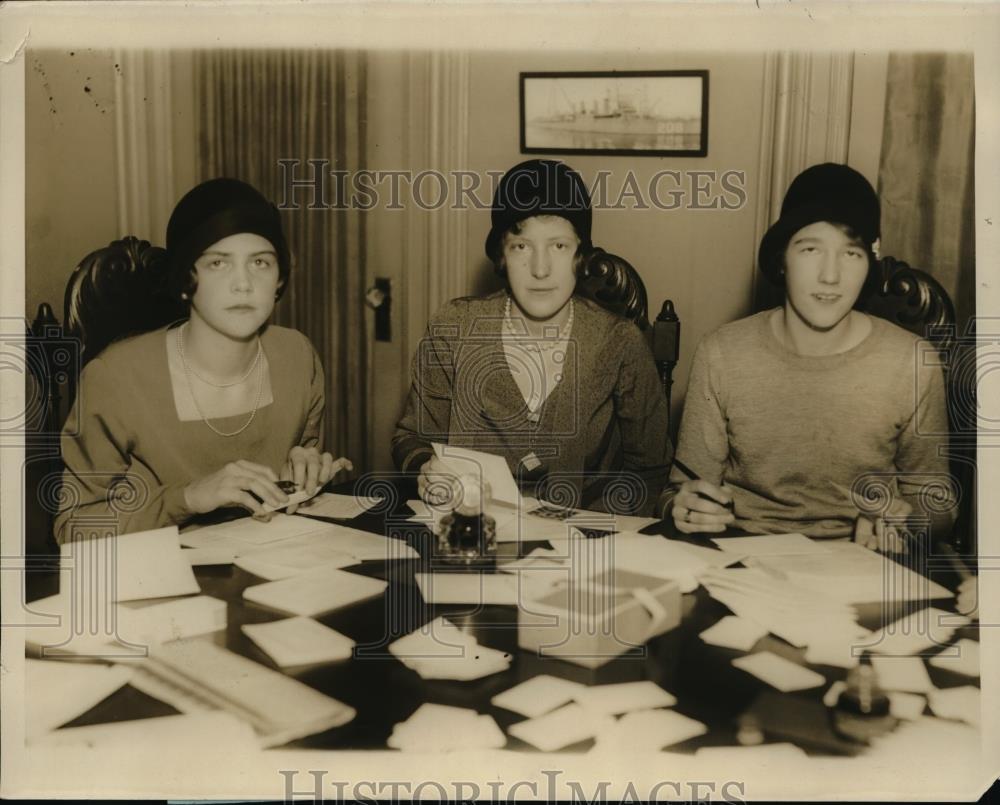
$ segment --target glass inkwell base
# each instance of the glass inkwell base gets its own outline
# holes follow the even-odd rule
[[[469,515],[454,512],[442,518],[436,545],[435,558],[447,564],[466,566],[481,566],[495,563],[497,545],[495,522],[493,518],[483,514]]]

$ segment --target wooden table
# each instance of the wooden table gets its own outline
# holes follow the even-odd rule
[[[702,587],[682,598],[683,619],[679,627],[594,670],[517,649],[516,607],[488,605],[428,606],[423,600],[412,574],[429,569],[431,535],[421,524],[405,522],[412,515],[404,501],[416,493],[403,482],[393,482],[397,495],[391,512],[375,510],[344,523],[361,530],[402,537],[420,553],[421,560],[367,562],[347,570],[388,581],[386,594],[316,618],[356,641],[355,656],[350,660],[292,669],[288,675],[355,708],[358,714],[350,724],[289,744],[293,747],[324,749],[383,749],[394,725],[407,719],[422,703],[431,702],[473,709],[491,715],[503,730],[523,717],[490,704],[491,697],[542,672],[590,685],[650,679],[677,697],[676,711],[706,723],[707,734],[671,747],[671,751],[692,752],[700,746],[735,745],[740,716],[759,694],[773,689],[730,664],[742,652],[710,646],[697,635],[730,612]],[[386,648],[396,639],[440,615],[444,615],[486,645],[513,655],[509,669],[471,682],[424,680],[393,657]],[[278,667],[241,632],[241,625],[278,620],[286,616],[243,600],[242,590],[262,580],[233,565],[195,568],[203,593],[227,601],[228,626],[211,637],[231,650],[272,668]],[[67,727],[173,714],[175,709],[126,686]],[[858,607],[860,624],[874,629],[907,611],[906,604],[889,609],[877,603]],[[846,671],[835,667],[809,666],[827,678],[826,686],[782,696],[818,702],[832,681],[845,678]],[[816,742],[808,738],[797,741],[807,752],[820,754],[851,750],[849,745],[831,748],[828,728],[816,723]],[[803,651],[769,635],[755,646],[804,664]],[[968,684],[970,679],[928,665],[931,680],[940,688]],[[506,561],[548,543],[500,543],[498,562]],[[706,539],[681,535],[667,522],[647,528],[646,532],[711,546]],[[50,580],[34,579],[34,597],[54,592]],[[510,736],[506,749],[538,751]],[[979,639],[976,625],[961,629],[955,636]],[[564,751],[585,751],[593,745],[590,739]],[[936,571],[932,577],[948,586],[955,581]],[[334,491],[350,492],[349,484]]]

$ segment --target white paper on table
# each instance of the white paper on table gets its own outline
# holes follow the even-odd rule
[[[825,677],[771,652],[765,651],[733,659],[733,666],[750,673],[780,691],[787,692],[815,688],[825,683]]]
[[[285,540],[274,545],[246,551],[234,561],[237,566],[262,578],[272,581],[287,578],[320,568],[336,569],[356,565],[361,562],[352,554],[338,548],[329,534],[319,534]]]
[[[351,657],[356,641],[308,617],[294,617],[273,622],[256,624],[245,624],[240,628],[254,643],[281,667],[287,667],[344,660]]]
[[[585,687],[581,684],[558,677],[543,674],[531,678],[493,697],[490,702],[496,706],[530,718],[540,716],[573,700],[576,693]]]
[[[477,643],[462,657],[444,657],[409,660],[404,662],[410,669],[415,671],[424,679],[468,681],[480,678],[507,670],[512,659],[510,654]]]
[[[725,616],[710,628],[700,633],[699,637],[706,643],[717,646],[744,651],[749,651],[762,638],[768,634],[767,630],[756,623],[747,619],[736,616]]]
[[[792,743],[773,743],[754,746],[741,746],[737,747],[719,746],[699,747],[695,752],[695,758],[711,760],[711,768],[727,768],[741,764],[750,764],[755,767],[764,767],[771,766],[780,768],[783,763],[805,758],[806,754],[804,750]]]
[[[62,564],[74,567],[75,578],[86,578],[95,590],[112,590],[112,601],[128,601],[193,594],[201,591],[189,562],[183,555],[176,525],[166,528],[63,544],[61,548]]]
[[[579,534],[577,527],[567,522],[548,518],[531,516],[506,506],[492,506],[487,513],[494,518],[497,543],[547,541],[554,544],[574,538]]]
[[[415,573],[414,577],[425,601],[430,604],[463,604],[467,603],[482,604],[516,605],[519,600],[518,581],[517,576],[505,574],[455,573]]]
[[[860,658],[854,655],[852,643],[843,641],[827,641],[821,642],[817,640],[807,646],[804,658],[807,663],[815,665],[823,665],[848,669],[854,668],[860,664]]]
[[[981,697],[980,690],[973,686],[963,686],[944,689],[933,689],[928,696],[928,702],[931,709],[938,717],[962,721],[977,726],[981,725]]]
[[[877,653],[898,656],[914,655],[945,645],[950,642],[956,628],[969,623],[968,618],[932,607],[911,613],[885,626],[873,634],[865,647]]]
[[[388,646],[388,651],[405,664],[417,660],[437,658],[459,658],[467,656],[469,650],[477,645],[476,639],[471,635],[464,632],[444,617],[438,617],[410,633],[399,638]]]
[[[266,503],[262,503],[262,510],[267,513],[279,511],[284,509],[292,505],[303,503],[310,500],[318,494],[318,487],[316,491],[310,492],[306,489],[303,489],[288,495],[288,502],[275,506]]]
[[[49,660],[25,659],[25,739],[29,743],[82,715],[129,682],[132,673],[130,669],[120,666]]]
[[[418,519],[422,521],[432,517],[432,511],[425,501],[421,499],[414,499],[405,501],[414,513],[414,517],[410,518],[411,520]]]
[[[798,533],[766,534],[743,537],[712,538],[712,540],[721,550],[746,556],[795,555],[810,554],[826,554],[829,550],[824,544]]]
[[[926,698],[922,695],[900,692],[892,692],[888,694],[890,702],[890,714],[894,717],[910,721],[918,719],[922,716],[926,706]]]
[[[491,716],[479,714],[474,710],[430,703],[424,703],[406,721],[396,724],[387,743],[391,748],[424,752],[443,752],[459,750],[502,748],[506,743],[506,738]]]
[[[938,654],[932,657],[928,661],[931,665],[936,667],[971,677],[979,677],[981,672],[980,657],[980,646],[978,642],[963,638],[953,645],[945,648]]]
[[[187,530],[180,537],[182,545],[194,548],[226,546],[231,547],[238,546],[244,548],[263,545],[318,532],[330,531],[337,528],[336,524],[325,523],[305,517],[277,513],[267,522],[256,520],[249,516],[226,522]]]
[[[326,517],[337,519],[352,519],[368,511],[382,502],[385,498],[377,497],[363,497],[330,493],[322,493],[313,498],[308,504],[302,506],[297,510],[297,514]]]
[[[614,751],[657,751],[665,747],[679,743],[704,734],[708,731],[706,725],[672,710],[654,709],[627,713],[618,720],[611,731],[597,735],[595,750],[607,749]]]
[[[816,594],[848,604],[857,604],[878,602],[919,601],[954,598],[953,592],[883,555],[849,541],[830,541],[825,544],[828,553],[820,555],[762,556],[756,559],[755,565],[781,575],[789,581],[812,591]]]
[[[387,582],[336,569],[321,568],[317,571],[290,578],[249,587],[244,590],[243,597],[248,601],[294,615],[311,616],[341,608],[383,594],[387,586]]]
[[[118,622],[118,634],[122,640],[135,645],[153,645],[223,630],[227,624],[227,605],[225,601],[204,595],[200,595],[138,607],[119,605],[116,611]]]
[[[927,693],[935,690],[922,659],[918,657],[874,656],[872,660],[872,666],[877,672],[879,685],[885,690],[918,693]]]
[[[497,565],[497,571],[502,572],[514,573],[521,570],[534,569],[566,569],[570,559],[561,551],[554,549],[536,548],[527,555],[511,561]]]
[[[673,706],[677,701],[675,697],[650,680],[632,682],[589,686],[577,691],[573,698],[580,704],[589,710],[606,715],[616,715],[630,711]]]
[[[521,495],[505,458],[501,456],[456,446],[431,443],[437,457],[459,474],[468,474],[489,483],[492,500],[514,507],[521,507]]]
[[[233,564],[238,552],[234,547],[213,546],[200,548],[185,548],[182,552],[184,557],[192,567],[218,565]]]
[[[418,552],[402,539],[391,538],[337,524],[329,524],[330,531],[323,535],[328,537],[330,548],[350,554],[360,561],[376,560],[387,561],[419,558]]]
[[[509,734],[543,751],[556,751],[565,747],[594,737],[613,728],[615,723],[613,717],[599,714],[576,703],[571,703],[539,717],[516,723],[508,728]]]

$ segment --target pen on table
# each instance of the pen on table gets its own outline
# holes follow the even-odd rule
[[[678,459],[674,457],[673,465],[689,478],[690,480],[695,481],[702,480],[699,475]],[[732,510],[734,505],[732,500],[724,503],[700,491],[697,491],[693,494],[703,499]]]
[[[940,546],[943,553],[949,560],[953,569],[959,577],[961,581],[965,581],[974,575],[968,568],[957,553],[952,546],[944,542]]]

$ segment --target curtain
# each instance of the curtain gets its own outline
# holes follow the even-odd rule
[[[288,184],[280,160],[298,160],[294,176],[300,180],[313,176],[308,160],[329,160],[322,170],[355,172],[364,163],[365,61],[363,54],[340,51],[219,50],[196,54],[195,75],[199,121],[200,179],[229,176],[247,181],[280,206]],[[282,210],[284,227],[293,256],[290,284],[276,308],[275,323],[303,331],[316,347],[326,374],[325,450],[349,457],[359,473],[369,468],[369,412],[368,343],[364,302],[366,257],[361,212],[349,209],[331,178],[318,208],[310,209],[311,188],[300,188],[293,197],[299,208]]]
[[[974,144],[974,80],[972,55],[962,54],[896,54],[889,56],[879,187],[882,204],[882,252],[930,273],[946,288],[955,305],[960,334],[975,313]]]

